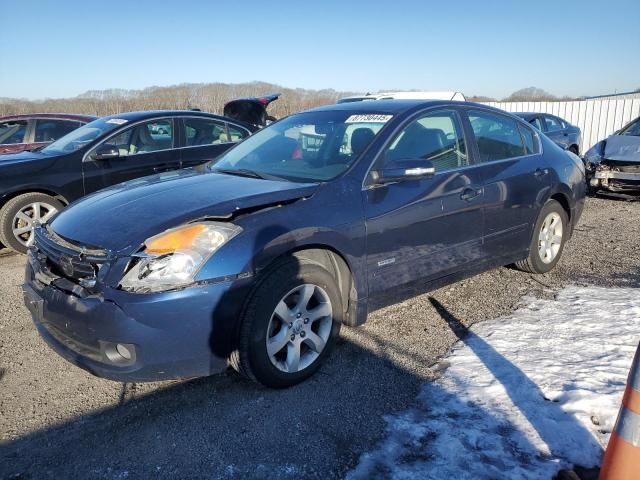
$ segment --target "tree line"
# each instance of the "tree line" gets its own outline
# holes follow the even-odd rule
[[[341,92],[330,89],[319,90],[286,88],[265,82],[253,82],[240,84],[208,83],[186,84],[164,87],[150,87],[140,90],[113,89],[89,91],[76,97],[71,98],[36,100],[0,98],[0,116],[28,113],[78,113],[102,116],[130,111],[176,109],[200,109],[204,111],[221,114],[225,103],[236,98],[259,96],[271,93],[282,93],[281,98],[269,105],[269,114],[278,118],[303,110],[326,104],[335,103],[339,98],[353,94],[349,92]]]

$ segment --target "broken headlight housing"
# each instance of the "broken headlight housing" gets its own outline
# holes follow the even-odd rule
[[[170,290],[186,286],[193,283],[196,275],[200,269],[209,258],[226,243],[241,232],[241,228],[233,224],[210,222],[203,222],[186,225],[172,229],[150,238],[144,242],[144,247],[134,258],[136,259],[124,276],[120,283],[120,289],[143,293]]]

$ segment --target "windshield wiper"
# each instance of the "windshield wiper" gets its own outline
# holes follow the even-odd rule
[[[267,174],[256,172],[256,171],[244,168],[238,169],[234,169],[214,168],[212,171],[226,174],[259,179],[268,180],[282,180],[282,178]]]

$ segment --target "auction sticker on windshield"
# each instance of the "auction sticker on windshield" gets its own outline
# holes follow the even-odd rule
[[[345,123],[385,123],[392,118],[392,115],[374,114],[356,114],[352,115],[345,120]]]

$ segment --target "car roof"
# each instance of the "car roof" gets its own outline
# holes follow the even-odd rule
[[[0,117],[0,121],[17,120],[24,120],[42,118],[54,119],[71,120],[75,120],[79,121],[88,122],[92,121],[98,118],[97,116],[84,114],[51,113],[31,113],[29,114],[25,114],[11,115],[3,117]]]
[[[124,119],[132,122],[136,121],[161,117],[188,116],[194,117],[213,118],[242,125],[246,125],[245,123],[231,118],[197,110],[149,110],[147,111],[137,111],[120,113],[102,117],[105,119]]]
[[[524,118],[537,116],[540,115],[552,115],[545,112],[512,112],[513,114]]]
[[[299,113],[326,111],[342,111],[365,112],[378,113],[399,114],[410,111],[428,107],[449,106],[461,106],[481,108],[487,110],[492,110],[503,114],[508,112],[489,106],[472,102],[467,102],[451,100],[397,100],[385,100],[354,102],[341,103],[331,104],[311,109]]]
[[[370,112],[380,112],[397,114],[422,106],[426,107],[431,106],[457,104],[461,104],[466,102],[460,102],[436,100],[378,100],[376,101],[348,102],[346,103],[331,104],[307,110],[305,112],[324,111],[347,111]]]
[[[347,103],[350,101],[372,100],[395,99],[406,99],[429,100],[458,100],[465,101],[466,97],[461,92],[453,91],[392,91],[390,92],[386,92],[370,93],[346,97],[339,99],[338,103]]]

